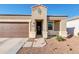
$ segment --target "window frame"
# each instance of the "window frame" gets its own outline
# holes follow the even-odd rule
[[[60,31],[60,21],[59,21],[55,23],[55,20],[54,22],[54,26],[55,24],[54,29],[54,31]],[[58,24],[58,30],[55,29],[55,26]]]
[[[52,21],[48,21],[48,30],[53,30],[53,22]],[[50,23],[52,24],[50,28],[49,26],[49,22]]]

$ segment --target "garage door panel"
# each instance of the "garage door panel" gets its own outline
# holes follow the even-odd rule
[[[28,37],[29,35],[29,23],[0,23],[0,37]]]

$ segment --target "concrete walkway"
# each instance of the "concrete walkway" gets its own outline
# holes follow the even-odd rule
[[[29,40],[31,39],[29,39],[25,44],[23,47],[42,47],[46,45],[46,42],[44,38],[38,38],[34,39]]]

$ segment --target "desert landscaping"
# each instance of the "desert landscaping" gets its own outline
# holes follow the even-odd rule
[[[65,40],[64,41],[60,41],[56,40],[57,39],[53,37],[53,38],[46,39],[46,43],[48,43],[43,47],[28,47],[22,48],[16,53],[19,54],[72,54],[79,53],[79,37],[78,37],[65,38]]]

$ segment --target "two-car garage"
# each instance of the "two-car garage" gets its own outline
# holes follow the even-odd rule
[[[9,54],[13,53],[17,53],[18,50],[25,44],[28,39],[29,35],[29,31],[30,27],[29,28],[30,23],[30,19],[31,21],[30,16],[22,15],[0,15],[0,40],[1,44],[0,53],[9,53]]]
[[[28,37],[29,35],[29,22],[0,22],[0,37]]]

